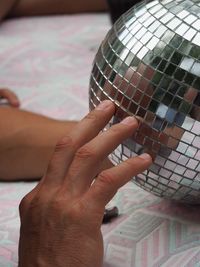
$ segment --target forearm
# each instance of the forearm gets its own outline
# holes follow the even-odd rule
[[[7,16],[7,15],[18,1],[19,0],[0,0],[0,20],[5,17]]]
[[[77,0],[73,1],[69,0],[56,0],[58,1],[52,0],[19,0],[15,7],[11,10],[10,15],[11,16],[25,16],[55,14],[60,14],[88,12],[95,12],[104,11],[107,9],[106,0]]]
[[[56,143],[59,139],[68,133],[75,124],[75,122],[66,122],[54,120],[46,117],[23,111],[12,108],[0,108],[0,180],[11,180],[39,178],[43,175]]]
[[[62,121],[56,120],[43,116],[28,112],[13,108],[1,108],[0,109],[0,180],[5,180],[5,181],[40,178],[44,173],[55,147],[57,141],[66,135],[68,135],[76,124],[76,121]],[[112,165],[108,159],[102,165],[103,170],[112,166]]]

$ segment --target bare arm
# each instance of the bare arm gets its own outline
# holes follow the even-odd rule
[[[0,3],[0,20],[5,17],[7,16],[7,15],[14,6],[18,1],[19,0],[1,0]]]
[[[70,133],[76,124],[74,121],[62,121],[56,120],[39,115],[14,108],[4,107],[0,107],[0,181],[4,180],[7,181],[40,178],[44,173],[57,141],[64,136]],[[107,159],[102,166],[106,169],[112,166],[112,165]],[[15,99],[11,94],[13,103]]]
[[[39,115],[14,108],[4,107],[0,107],[0,180],[13,180],[38,178],[42,176],[53,151],[56,143],[61,137],[70,132],[76,123],[68,121],[58,121]]]
[[[38,15],[59,14],[64,14],[88,12],[99,12],[104,11],[107,9],[106,0],[74,0],[76,1],[67,0],[18,0],[16,4],[17,5],[14,5],[9,14],[11,16],[31,16]],[[4,0],[3,3],[4,1],[8,5],[7,3],[15,1],[16,0]]]

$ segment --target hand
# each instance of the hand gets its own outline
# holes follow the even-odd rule
[[[58,143],[45,175],[35,189],[26,196],[22,201],[20,205],[21,231],[19,247],[19,267],[29,267],[33,266],[44,267],[101,267],[103,258],[103,244],[101,231],[100,229],[103,217],[105,206],[112,198],[119,188],[129,181],[130,178],[143,171],[151,165],[151,158],[147,153],[139,157],[131,158],[115,167],[100,172],[102,161],[125,139],[132,135],[137,127],[137,120],[129,117],[121,123],[113,126],[107,131],[100,134],[99,133],[109,121],[114,113],[115,109],[114,104],[110,101],[105,101],[91,112],[81,121],[77,125],[71,132]]]
[[[0,101],[2,97],[2,99],[7,99],[8,103],[12,106],[15,107],[19,107],[20,105],[19,99],[18,98],[15,93],[14,94],[11,90],[7,89],[0,89]]]

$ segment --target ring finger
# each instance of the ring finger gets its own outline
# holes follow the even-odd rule
[[[71,166],[68,173],[71,182],[74,189],[75,194],[80,194],[87,190],[90,186],[94,178],[98,173],[101,167],[103,160],[124,140],[133,134],[136,129],[138,125],[137,120],[133,117],[128,117],[122,121],[122,122],[111,127],[108,131],[104,132],[95,138],[87,144],[78,150]]]
[[[114,113],[115,107],[112,102],[107,100],[102,102],[96,109],[91,112],[82,120],[81,120],[73,130],[57,144],[56,148],[49,165],[47,171],[46,175],[45,175],[42,180],[40,184],[55,187],[55,185],[60,185],[63,181],[76,152],[79,148],[96,136],[109,121]]]

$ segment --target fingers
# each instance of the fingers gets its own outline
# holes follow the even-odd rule
[[[20,106],[20,102],[18,98],[15,93],[14,93],[8,89],[0,89],[0,99],[1,97],[7,99],[9,104],[14,107],[18,107]]]
[[[117,166],[102,172],[97,178],[89,190],[85,197],[88,203],[92,203],[92,208],[93,206],[95,210],[98,206],[100,208],[104,208],[106,204],[110,201],[120,187],[127,183],[130,179],[145,170],[151,165],[152,161],[151,157],[147,154],[142,155],[134,158],[129,159]]]
[[[109,121],[113,115],[115,110],[114,104],[110,101],[106,100],[101,103],[96,109],[92,111],[81,121],[77,125],[72,131],[57,144],[56,148],[51,160],[46,174],[43,178],[41,182],[43,184],[47,184],[47,186],[58,184],[62,183],[64,178],[77,150],[86,143],[95,137],[105,126]]]
[[[102,162],[117,146],[134,133],[138,126],[137,120],[133,117],[128,117],[120,123],[113,126],[107,131],[99,135],[87,144],[78,150],[75,157],[69,172],[70,172],[71,179],[74,185],[74,192],[77,194],[81,194],[90,187],[94,177],[97,175],[101,166]]]
[[[114,114],[115,110],[115,104],[108,100],[105,100],[98,106],[92,111],[78,123],[76,129],[75,127],[73,131],[71,134],[73,135],[73,139],[77,149],[79,148],[88,142],[92,139],[97,136],[97,135],[106,125]]]

